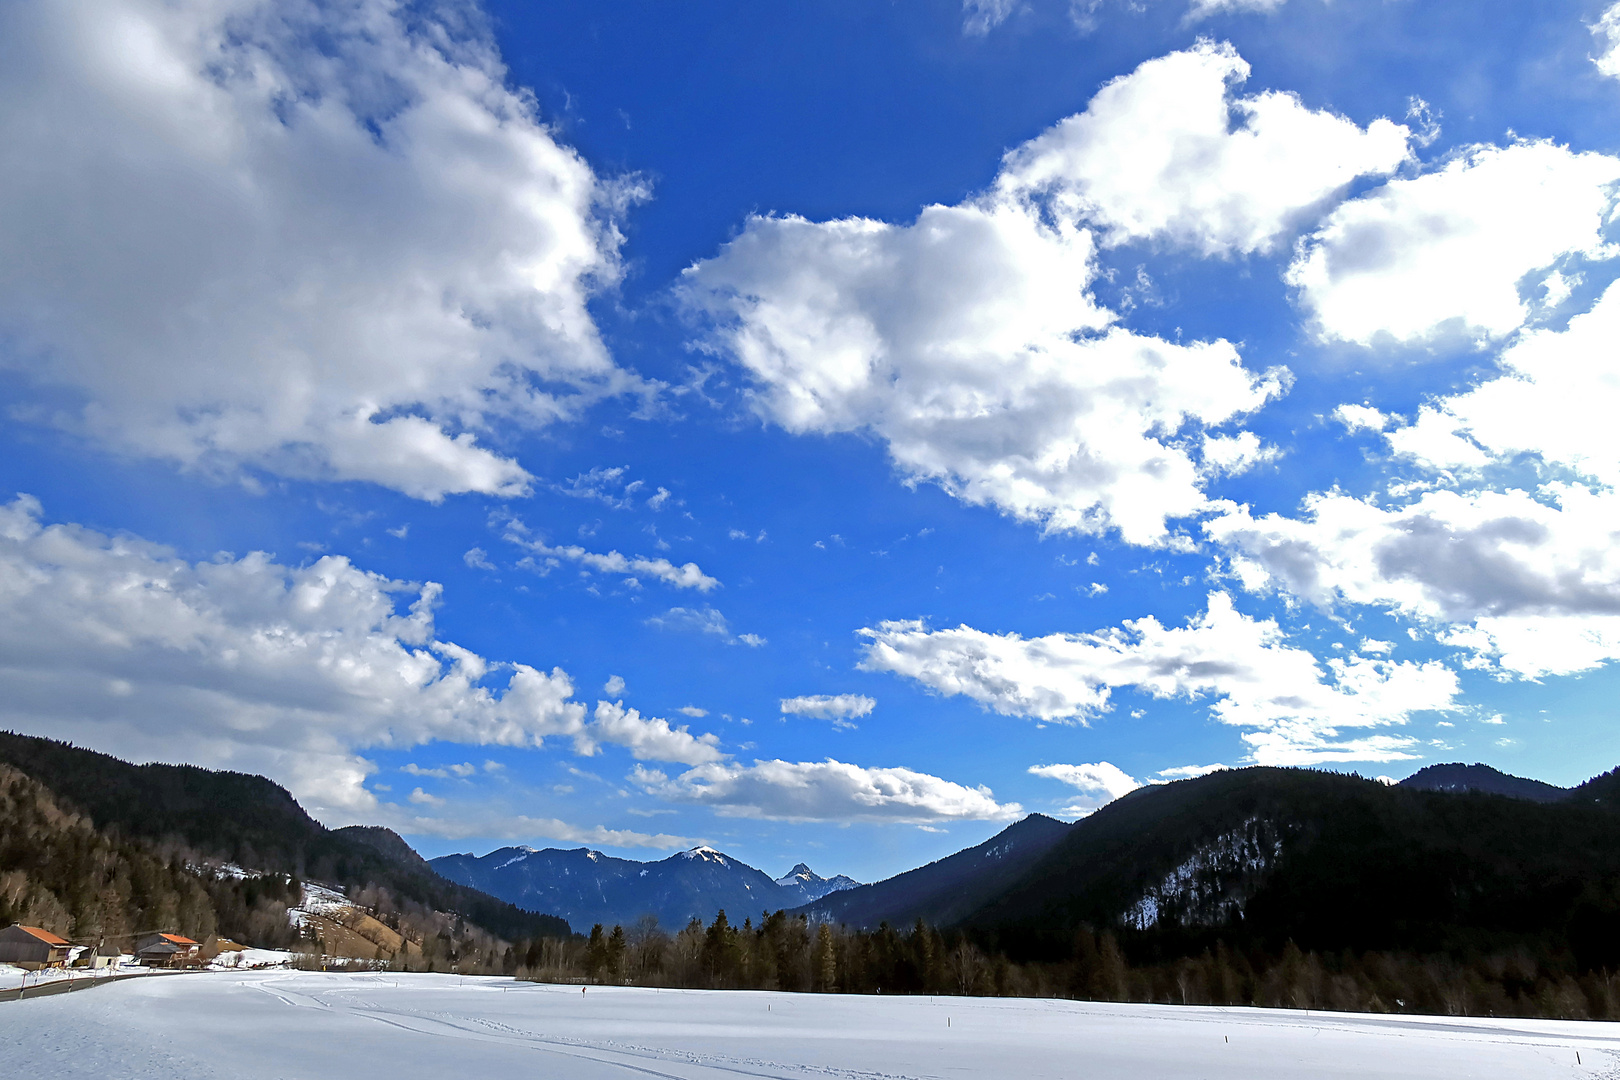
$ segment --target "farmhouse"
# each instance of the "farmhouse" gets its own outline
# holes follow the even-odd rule
[[[65,966],[71,945],[68,941],[42,928],[15,924],[0,931],[0,963],[12,964],[30,970],[36,970],[40,968]]]
[[[135,954],[141,966],[174,968],[190,966],[199,962],[200,944],[194,940],[177,934],[157,933],[148,936],[136,942]]]

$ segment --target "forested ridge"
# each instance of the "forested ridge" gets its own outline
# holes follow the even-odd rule
[[[299,943],[286,911],[298,903],[302,880],[315,880],[342,888],[388,925],[414,932],[431,956],[504,951],[508,943],[571,933],[562,919],[523,910],[438,876],[396,834],[377,828],[327,829],[308,816],[287,791],[263,777],[184,766],[132,764],[66,743],[0,732],[0,767],[18,794],[6,796],[0,838],[0,921],[28,921],[83,940],[116,933],[176,930],[200,940],[216,932],[261,947],[285,947]]]

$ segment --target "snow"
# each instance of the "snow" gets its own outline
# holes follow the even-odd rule
[[[301,904],[288,910],[289,924],[297,929],[305,926],[309,914],[328,916],[339,914],[355,907],[341,891],[315,883],[304,883]]]
[[[301,955],[290,951],[254,948],[247,948],[242,950],[222,952],[210,963],[210,967],[221,969],[248,969],[280,966],[288,964]]]
[[[1192,855],[1144,892],[1140,899],[1123,913],[1124,923],[1143,931],[1165,920],[1180,926],[1216,926],[1235,917],[1241,918],[1250,894],[1283,853],[1282,830],[1259,818],[1250,818],[1239,828],[1228,832],[1199,847]]]
[[[0,964],[0,990],[8,990],[23,986],[31,988],[42,983],[74,978],[85,979],[92,977],[92,973],[84,969],[46,968],[34,971],[8,964]]]
[[[724,855],[711,847],[701,845],[678,853],[677,856],[688,860],[695,859],[707,862],[714,862],[724,866],[729,862]]]
[[[121,982],[89,992],[0,1004],[0,1055],[10,1075],[118,1080],[300,1077],[306,1080],[340,1080],[378,1076],[550,1076],[581,1080],[657,1077],[667,1080],[735,1080],[739,1075],[787,1080],[932,1080],[939,1077],[1114,1080],[1239,1080],[1506,1077],[1620,1077],[1620,1024],[1332,1014],[1247,1009],[1126,1005],[1043,1000],[809,995],[533,985],[502,979],[431,975],[221,972]]]

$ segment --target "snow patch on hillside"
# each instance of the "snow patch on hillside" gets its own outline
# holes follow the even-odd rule
[[[1132,929],[1143,930],[1162,924],[1184,927],[1221,925],[1243,917],[1244,906],[1281,855],[1286,832],[1273,823],[1257,817],[1197,848],[1188,858],[1146,889],[1141,897],[1122,914],[1122,921]]]

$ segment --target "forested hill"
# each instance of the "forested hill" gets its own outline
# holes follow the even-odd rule
[[[1135,791],[1078,823],[1029,872],[965,920],[982,938],[1018,957],[1066,957],[1080,928],[1111,932],[1133,955],[1146,960],[1193,955],[1213,944],[1278,951],[1289,941],[1308,951],[1371,950],[1450,955],[1519,949],[1573,957],[1582,969],[1620,967],[1620,812],[1597,780],[1575,791],[1589,794],[1549,804],[1488,794],[1416,790],[1328,772],[1256,767]]]
[[[1445,763],[1428,766],[1401,781],[1399,786],[1421,790],[1495,794],[1541,802],[1555,802],[1570,798],[1572,791],[1540,781],[1511,775],[1482,764]]]
[[[525,911],[477,890],[451,882],[433,871],[396,835],[382,828],[329,830],[311,818],[285,789],[261,776],[164,764],[134,765],[107,755],[51,740],[0,731],[0,760],[39,783],[64,805],[83,812],[100,832],[150,845],[182,846],[200,858],[227,861],[253,871],[274,872],[356,889],[369,885],[383,887],[398,899],[438,911],[453,912],[500,938],[518,940],[569,935],[570,927],[557,917]]]

